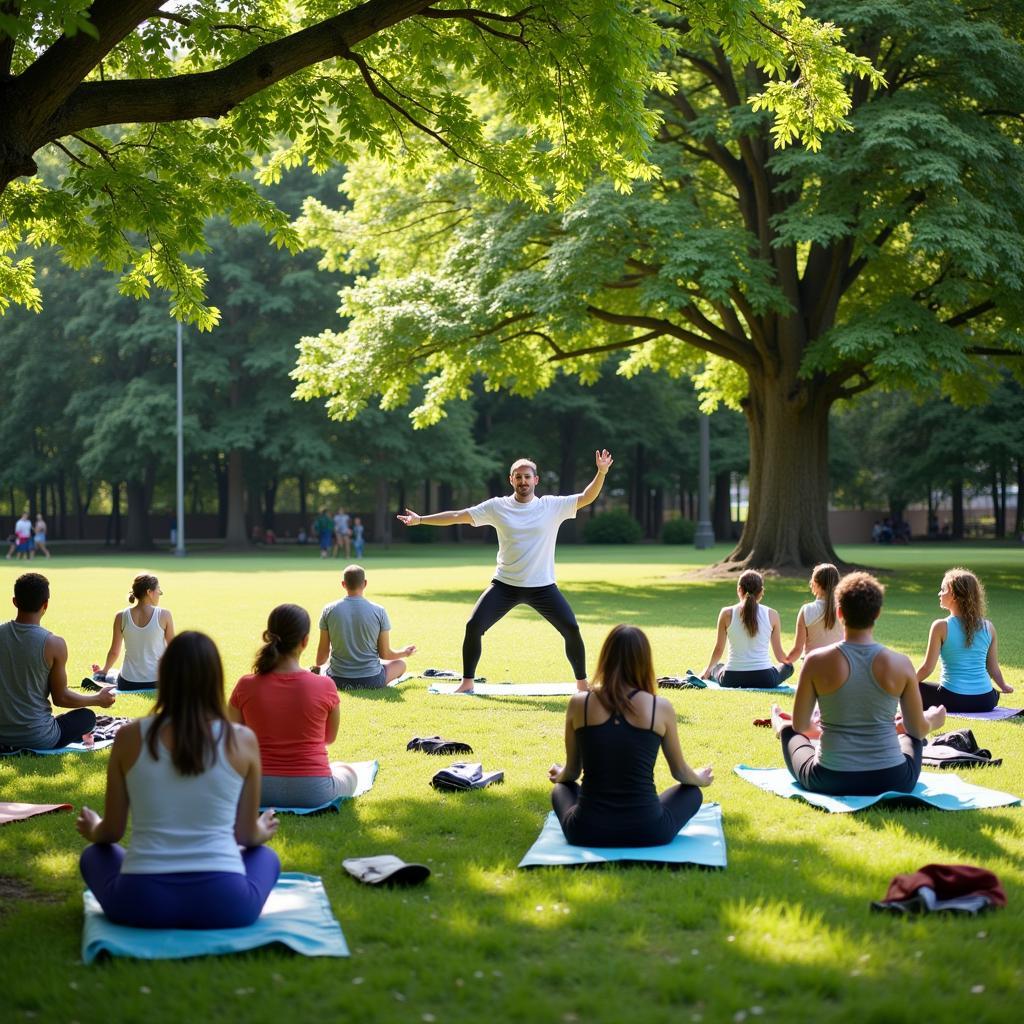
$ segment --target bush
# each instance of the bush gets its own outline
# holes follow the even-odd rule
[[[583,530],[585,542],[595,544],[622,544],[635,543],[641,539],[643,532],[639,523],[625,511],[611,511],[596,516],[585,523]]]
[[[661,539],[663,543],[681,545],[693,543],[695,537],[696,525],[692,520],[681,518],[676,518],[664,522]]]

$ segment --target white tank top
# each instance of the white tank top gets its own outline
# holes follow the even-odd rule
[[[154,607],[148,624],[143,627],[137,626],[132,619],[129,607],[122,611],[122,629],[125,653],[120,674],[127,680],[137,683],[156,683],[158,676],[158,664],[166,647],[162,622],[161,609]]]
[[[773,667],[770,654],[771,626],[767,608],[760,604],[757,605],[757,632],[753,637],[748,633],[741,616],[742,606],[738,604],[732,607],[732,617],[727,629],[728,650],[725,668],[730,671],[754,671]]]
[[[832,629],[826,629],[824,623],[825,603],[823,599],[819,598],[814,601],[804,605],[801,610],[803,615],[807,636],[804,655],[814,650],[837,643],[843,640],[843,630],[837,615]]]
[[[132,818],[131,842],[121,872],[129,874],[163,874],[179,872],[214,872],[245,873],[234,831],[238,804],[244,781],[227,759],[221,734],[224,723],[214,723],[213,728],[218,739],[215,763],[199,776],[183,776],[174,768],[169,751],[158,743],[156,760],[151,755],[146,741],[155,718],[149,716],[141,720],[142,748],[138,758],[125,775]]]

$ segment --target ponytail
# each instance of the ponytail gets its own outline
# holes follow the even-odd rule
[[[823,624],[826,631],[834,628],[837,619],[836,608],[835,591],[840,579],[839,570],[829,562],[816,565],[812,572],[811,580],[821,591],[821,598],[824,604]]]
[[[758,631],[758,598],[764,590],[763,576],[754,570],[747,570],[740,577],[738,583],[742,595],[742,599],[740,615],[743,626],[751,637],[756,636]]]
[[[285,603],[274,608],[268,618],[267,628],[262,635],[263,644],[257,653],[253,668],[256,674],[263,675],[270,673],[285,654],[297,649],[310,630],[310,618],[306,610],[299,606]]]
[[[149,591],[159,588],[158,578],[154,575],[145,573],[140,573],[133,580],[131,590],[127,597],[128,604],[134,604],[137,600],[141,601]]]

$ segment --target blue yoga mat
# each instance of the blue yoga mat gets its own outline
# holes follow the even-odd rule
[[[629,848],[597,848],[574,846],[567,842],[554,812],[549,813],[538,838],[520,862],[519,867],[591,865],[619,861],[655,864],[689,864],[722,868],[726,867],[726,849],[720,804],[710,803],[702,806],[698,812],[669,844],[655,847]]]
[[[880,801],[905,800],[917,801],[943,810],[960,811],[1021,804],[1020,797],[966,782],[951,774],[922,772],[913,791],[909,793],[890,791],[874,796],[851,796],[839,797],[809,792],[796,783],[786,768],[754,768],[741,765],[734,768],[737,775],[761,789],[782,797],[797,798],[830,812],[839,813],[859,811]]]
[[[460,696],[570,696],[578,691],[575,683],[541,682],[537,683],[476,683],[471,694],[456,694]],[[460,682],[436,683],[428,686],[428,694],[453,695]]]
[[[714,681],[710,680],[705,680],[707,690],[712,690],[731,693],[761,693],[761,692],[793,695],[796,691],[796,687],[788,683],[782,683],[776,687],[765,688],[755,687],[725,687]]]
[[[173,959],[241,952],[280,942],[298,953],[308,956],[347,957],[349,952],[342,930],[334,916],[320,878],[299,873],[282,873],[270,895],[260,917],[253,925],[242,928],[206,930],[168,930],[135,928],[114,924],[107,919],[90,890],[84,892],[84,924],[82,940],[82,961],[89,965],[101,954],[142,959]]]
[[[52,749],[23,748],[19,750],[0,752],[0,756],[17,756],[23,754],[31,754],[44,756],[53,755],[61,755],[69,753],[89,753],[107,748],[113,745],[113,739],[108,740],[97,740],[91,748],[80,742],[72,742],[63,747]]]
[[[339,810],[342,802],[362,795],[372,788],[379,768],[379,762],[375,760],[362,762],[350,762],[350,766],[355,770],[357,777],[357,787],[351,796],[340,796],[329,802],[313,807],[289,807],[270,805],[260,807],[261,812],[273,808],[277,814],[289,814],[306,815]]]

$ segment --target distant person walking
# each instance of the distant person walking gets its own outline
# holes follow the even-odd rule
[[[34,553],[33,527],[27,508],[15,523],[15,550],[17,559],[33,560]]]
[[[321,558],[327,558],[330,553],[334,532],[333,523],[327,512],[327,508],[322,508],[313,525],[313,531],[318,539]]]
[[[364,569],[357,565],[348,565],[343,574],[345,597],[325,607],[319,620],[320,636],[316,657],[315,671],[319,672],[329,659],[328,673],[339,690],[382,688],[405,672],[406,664],[403,659],[415,653],[416,645],[410,645],[397,652],[392,650],[390,644],[391,623],[384,608],[369,601],[364,597],[367,581]]]
[[[346,559],[351,558],[351,540],[352,532],[350,526],[350,516],[340,507],[333,518],[334,530],[334,537],[333,556],[337,557],[341,549],[344,550]]]
[[[47,546],[47,525],[42,515],[38,513],[34,525],[34,549],[42,552],[46,558],[52,557]]]
[[[528,604],[557,629],[565,641],[565,651],[580,691],[588,690],[584,643],[573,611],[555,583],[554,555],[559,527],[597,499],[614,459],[607,450],[595,451],[596,475],[582,493],[564,496],[537,496],[535,492],[539,479],[535,462],[521,458],[511,465],[509,480],[514,492],[508,496],[492,498],[469,508],[422,516],[409,509],[397,518],[408,527],[423,525],[443,527],[459,524],[494,527],[498,536],[497,570],[488,588],[480,596],[467,623],[463,646],[463,679],[456,692],[472,693],[474,675],[482,652],[482,638],[486,631],[519,604]]]

